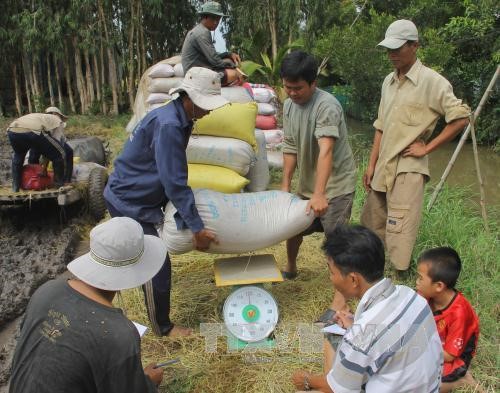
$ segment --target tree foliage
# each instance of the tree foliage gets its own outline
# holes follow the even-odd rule
[[[313,45],[313,51],[319,56],[330,56],[329,70],[331,74],[328,82],[347,85],[351,100],[350,113],[365,120],[372,120],[377,109],[381,80],[391,69],[384,51],[374,47],[381,40],[388,25],[394,20],[403,18],[413,20],[419,29],[419,40],[421,45],[418,55],[424,63],[444,75],[451,82],[458,97],[463,98],[473,109],[477,106],[500,61],[500,7],[497,0],[461,0],[444,2],[440,0],[384,1],[374,0],[369,1],[354,25],[348,25],[347,21],[328,27],[323,34]],[[491,96],[479,119],[479,138],[483,143],[498,144],[500,139],[499,93],[497,88]],[[339,13],[347,18],[348,10],[353,8],[353,2],[343,2]],[[363,2],[355,2],[359,10]]]
[[[48,103],[56,104],[71,112],[87,113],[92,112],[117,113],[130,106],[126,101],[134,96],[128,92],[135,89],[142,72],[153,63],[180,52],[185,34],[196,23],[195,2],[170,0],[4,0],[2,13],[0,17],[0,44],[7,61],[0,63],[1,78],[2,94],[9,93],[2,101],[6,106],[16,98],[16,112],[20,114],[26,111],[42,110]]]
[[[418,54],[424,63],[441,73],[451,81],[457,95],[473,107],[477,105],[500,60],[500,6],[497,0],[263,0],[220,0],[227,15],[222,25],[229,49],[240,53],[255,72],[254,79],[279,84],[278,72],[282,58],[292,43],[301,45],[320,59],[327,58],[326,76],[320,76],[320,85],[332,85],[349,98],[348,113],[371,122],[377,110],[381,81],[391,69],[384,50],[375,48],[391,22],[400,18],[412,19],[419,29],[421,47]],[[133,102],[138,80],[147,67],[162,59],[179,53],[186,33],[197,22],[196,9],[206,0],[3,0],[3,11],[0,15],[0,43],[4,60],[0,65],[1,113],[39,110],[48,103],[60,105],[71,112],[92,113],[117,113],[128,109]],[[499,94],[496,88],[479,118],[479,138],[484,142],[497,144],[500,139]]]

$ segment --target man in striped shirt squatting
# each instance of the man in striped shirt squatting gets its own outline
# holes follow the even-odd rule
[[[296,371],[292,377],[293,384],[300,390],[342,393],[362,392],[377,393],[412,392],[427,393],[439,391],[443,358],[441,344],[431,311],[425,299],[408,287],[394,284],[383,276],[385,257],[382,241],[370,230],[361,226],[338,226],[332,233],[327,235],[323,248],[326,253],[330,277],[334,287],[348,299],[360,299],[354,317],[346,312],[338,312],[337,323],[348,330],[335,351],[331,335],[327,335],[324,345],[325,365],[325,374],[313,375],[303,370]]]

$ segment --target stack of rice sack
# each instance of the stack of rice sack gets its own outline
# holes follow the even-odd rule
[[[255,136],[255,121],[258,108],[254,102],[247,103],[231,103],[213,111],[196,122],[186,151],[188,163],[188,184],[193,188],[206,188],[225,193],[237,193],[242,191],[251,181],[245,177],[249,173],[250,167],[256,163],[257,142]]]
[[[256,128],[263,131],[266,143],[267,157],[268,165],[274,167],[282,167],[282,157],[281,148],[283,140],[283,131],[277,128],[277,121],[276,117],[278,106],[277,96],[274,90],[267,85],[261,84],[257,84],[247,83],[247,87],[251,89],[253,95],[258,107],[258,113],[256,121]]]
[[[253,192],[266,190],[269,182],[269,165],[267,161],[266,142],[264,133],[255,128],[258,106],[254,101],[251,88],[236,86],[221,88],[221,94],[232,104],[221,108],[221,112],[215,111],[197,122],[187,149],[190,183],[193,188],[209,188],[223,192],[239,192],[246,186],[247,191]],[[184,73],[180,55],[160,61],[145,71],[140,81],[134,104],[134,114],[126,128],[128,132],[132,132],[137,123],[150,111],[162,105],[173,97],[168,94],[171,88],[177,87],[182,81]],[[218,168],[214,171],[213,165]]]
[[[184,76],[182,65],[180,62],[176,64],[172,64],[160,62],[151,67],[151,68],[147,74],[149,78],[148,90],[148,94],[146,101],[147,106],[146,111],[153,110],[172,98],[168,93],[171,89],[180,85]]]
[[[184,74],[182,67],[180,56],[175,56],[159,62],[147,69],[142,76],[140,81],[135,99],[133,111],[134,113],[126,128],[128,132],[132,132],[136,124],[150,111],[158,107],[172,98],[168,93],[170,89],[178,86],[182,81]]]
[[[273,89],[266,85],[249,83],[245,85],[251,89],[254,99],[257,103],[258,107],[258,113],[256,121],[256,128],[264,130],[271,130],[276,129],[277,125],[275,100],[276,94]]]
[[[254,101],[250,90],[240,86],[222,88],[221,93],[231,104],[213,111],[208,115],[196,122],[187,150],[187,156],[189,167],[189,185],[194,188],[207,188],[227,193],[240,192],[244,186],[246,191],[253,192],[266,190],[269,182],[269,166],[267,161],[266,142],[263,132],[255,129],[258,106]]]

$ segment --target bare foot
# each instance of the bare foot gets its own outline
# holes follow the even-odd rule
[[[175,325],[174,326],[170,331],[167,336],[167,337],[171,338],[180,337],[184,337],[189,336],[193,334],[193,329]]]
[[[473,377],[471,373],[468,370],[463,378],[463,379],[465,383],[466,384],[470,386],[474,387],[475,390],[473,391],[480,393],[485,393],[485,392],[479,384]]]
[[[453,391],[453,389],[456,389],[465,385],[468,385],[474,387],[474,392],[482,393],[486,393],[482,388],[475,380],[472,375],[468,370],[464,377],[461,378],[454,382],[442,383],[440,389],[440,393],[448,393]]]

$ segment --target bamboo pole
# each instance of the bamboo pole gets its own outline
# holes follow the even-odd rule
[[[452,169],[455,162],[469,134],[471,128],[471,124],[469,124],[466,129],[461,138],[440,180],[435,189],[427,206],[427,208],[429,211],[432,207],[444,183]],[[490,94],[493,90],[493,88],[500,73],[500,66],[497,66],[496,71],[491,80],[487,88],[482,97],[480,102],[473,115],[473,118],[476,119],[479,115],[483,108]]]
[[[475,120],[474,115],[471,115],[470,126],[471,124],[471,134],[473,146],[474,159],[475,163],[476,171],[480,188],[480,200],[481,212],[484,222],[485,228],[488,234],[490,233],[487,217],[486,205],[485,198],[484,183],[481,174],[478,153],[476,137],[475,132]]]

